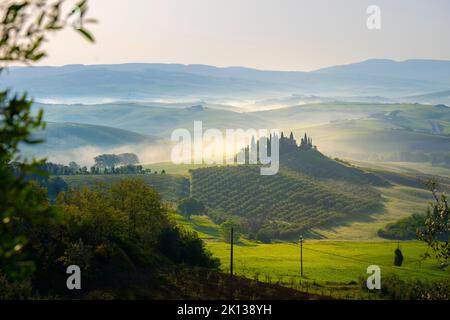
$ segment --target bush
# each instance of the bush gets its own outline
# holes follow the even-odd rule
[[[32,297],[32,293],[31,286],[29,281],[13,282],[9,281],[6,276],[0,273],[0,301],[5,300],[21,300],[28,299]]]
[[[242,234],[242,229],[240,224],[238,220],[234,219],[230,219],[221,224],[221,233],[222,237],[226,243],[231,243],[231,230],[233,227],[233,242],[236,243],[239,241]]]
[[[272,236],[270,232],[266,230],[260,230],[257,234],[256,238],[257,240],[267,244],[271,243],[271,238]]]
[[[212,268],[216,268],[220,265],[220,261],[216,258],[213,258],[211,253],[205,248],[202,240],[198,238],[197,234],[192,232],[187,231],[178,227],[172,227],[164,230],[159,237],[159,252],[173,261],[173,262],[186,264],[192,266],[196,266]]]
[[[446,300],[450,299],[450,281],[449,279],[432,282],[428,282],[416,280],[408,281],[401,280],[398,276],[392,275],[388,275],[383,278],[382,283],[382,287],[378,294],[383,298],[394,300]]]
[[[413,240],[417,239],[417,231],[423,228],[425,222],[426,216],[418,214],[413,214],[412,216],[402,219],[394,223],[390,223],[385,226],[385,228],[378,230],[378,235],[384,238],[394,240]]]
[[[141,181],[128,178],[110,186],[103,185],[91,190],[71,191],[59,195],[55,207],[59,217],[52,223],[45,222],[28,225],[24,229],[29,240],[27,252],[35,264],[36,269],[32,284],[32,288],[42,294],[56,293],[64,296],[68,294],[65,285],[67,276],[65,270],[68,265],[79,265],[82,271],[84,284],[82,293],[87,293],[93,290],[97,291],[102,288],[117,289],[126,294],[130,288],[138,290],[144,278],[166,267],[171,267],[176,263],[212,268],[217,268],[219,263],[204,246],[202,240],[198,238],[196,233],[191,233],[177,227],[169,218],[168,211],[161,201],[160,195],[153,189]],[[18,296],[15,290],[8,286],[8,296]]]

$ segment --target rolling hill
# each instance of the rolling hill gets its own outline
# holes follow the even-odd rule
[[[258,117],[270,119],[280,127],[294,132],[297,136],[301,136],[305,130],[312,136],[323,152],[335,156],[358,160],[428,162],[438,165],[449,165],[450,135],[450,109],[444,106],[437,106],[413,104],[383,104],[361,103],[322,103],[318,104],[303,105],[273,110],[254,112]]]
[[[134,152],[144,159],[145,163],[169,161],[168,144],[159,145],[153,149],[145,148],[145,154],[154,156],[144,156],[142,148],[135,147],[141,145],[151,146],[155,137],[168,142],[173,129],[184,128],[192,131],[194,121],[202,121],[204,129],[211,128],[223,129],[244,128],[277,128],[293,132],[299,137],[306,131],[312,135],[316,143],[326,154],[355,160],[428,162],[438,165],[446,165],[450,164],[448,152],[450,144],[450,109],[444,106],[435,106],[415,104],[396,104],[333,102],[307,104],[256,112],[239,112],[216,108],[214,104],[194,105],[187,103],[166,104],[162,103],[135,103],[120,102],[89,105],[83,104],[68,105],[64,104],[35,104],[34,109],[44,108],[44,117],[49,123],[47,131],[44,136],[48,142],[41,150],[64,152],[78,146],[89,146],[109,152],[116,147],[127,146],[126,152]],[[73,157],[78,157],[76,152]]]
[[[280,161],[282,168],[278,174],[271,176],[261,176],[258,166],[252,165],[212,167],[191,170],[191,196],[195,197],[206,203],[211,210],[211,216],[216,219],[223,219],[227,217],[239,217],[248,220],[250,226],[248,232],[259,238],[265,237],[283,239],[290,239],[298,236],[299,232],[305,232],[326,223],[346,220],[377,211],[383,207],[379,192],[368,184],[369,182],[380,185],[387,185],[386,181],[374,175],[355,168],[352,168],[325,157],[315,150],[303,151],[285,154]]]
[[[47,122],[45,130],[36,134],[36,137],[43,139],[48,143],[39,146],[58,149],[61,148],[66,148],[72,146],[84,146],[86,145],[108,147],[115,147],[128,144],[148,144],[157,142],[160,138],[149,136],[147,136],[130,131],[109,127],[103,126],[64,122],[64,123]]]
[[[194,121],[203,121],[203,128],[215,128],[219,129],[232,128],[245,128],[250,127],[263,128],[270,127],[270,122],[266,119],[262,118],[255,114],[247,113],[240,113],[227,110],[216,109],[200,106],[196,106],[188,105],[183,108],[176,108],[156,107],[148,104],[132,103],[105,103],[107,104],[85,105],[63,105],[35,104],[35,109],[43,108],[46,121],[57,122],[74,122],[113,127],[131,131],[146,135],[155,135],[166,139],[170,139],[170,135],[173,130],[179,128],[185,128],[189,130],[193,130]]]
[[[316,150],[313,149],[309,150],[303,150],[300,152],[291,152],[281,155],[280,160],[281,166],[289,170],[303,174],[315,179],[338,181],[344,181],[349,183],[361,185],[383,186],[387,186],[390,184],[378,176],[355,167],[348,164],[332,160]]]
[[[66,164],[73,160],[80,164],[89,166],[93,164],[93,158],[99,154],[108,153],[121,153],[126,152],[139,153],[140,160],[146,162],[150,160],[156,161],[166,157],[166,154],[162,152],[163,148],[167,148],[167,142],[160,138],[153,136],[139,134],[131,131],[104,126],[84,124],[69,122],[47,122],[45,130],[34,132],[34,138],[43,139],[44,142],[39,144],[21,144],[21,156],[28,157],[46,158],[51,161]]]
[[[450,136],[430,133],[427,133],[426,130],[431,130],[431,125],[424,130],[407,130],[385,121],[369,120],[352,120],[339,122],[308,128],[308,133],[315,137],[315,141],[327,154],[331,154],[335,156],[358,160],[383,161],[426,162],[433,162],[434,157],[439,161],[435,162],[445,164],[445,158],[448,153],[450,142]],[[298,130],[294,133],[300,134],[303,130]]]

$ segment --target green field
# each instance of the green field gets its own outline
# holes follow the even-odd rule
[[[343,284],[356,281],[361,277],[366,278],[366,270],[369,265],[378,265],[384,274],[395,274],[404,279],[434,280],[450,276],[450,272],[440,270],[436,261],[431,260],[421,261],[420,256],[426,252],[426,246],[418,241],[404,242],[400,244],[405,259],[402,267],[393,267],[394,251],[397,247],[397,242],[387,242],[324,241],[306,240],[303,246],[303,263],[305,280],[323,284]],[[300,248],[298,244],[283,243],[269,244],[260,244],[249,242],[241,245],[236,245],[234,249],[234,269],[237,274],[252,278],[258,273],[263,281],[269,277],[275,280],[289,281],[291,278],[300,279]],[[221,259],[223,269],[228,270],[230,245],[217,241],[207,241],[207,245],[214,255]]]
[[[200,238],[205,240],[208,239],[218,239],[220,236],[220,227],[212,222],[207,216],[192,216],[189,220],[182,216],[178,214],[174,214],[174,217],[177,222],[191,230],[195,230]]]
[[[432,259],[422,260],[421,256],[427,251],[426,245],[418,241],[401,241],[399,244],[404,256],[404,261],[401,267],[393,267],[394,251],[399,243],[395,241],[346,241],[312,240],[306,239],[303,245],[303,264],[304,276],[300,277],[300,249],[299,244],[291,243],[283,243],[263,244],[242,239],[239,244],[234,246],[234,273],[249,278],[272,283],[277,283],[302,290],[319,293],[325,292],[337,297],[361,297],[361,282],[368,277],[366,270],[369,265],[377,265],[381,268],[382,276],[391,275],[396,275],[403,280],[410,280],[433,281],[450,277],[450,269],[440,269],[437,261]],[[230,245],[223,242],[220,238],[220,227],[216,225],[206,216],[194,216],[189,220],[177,215],[178,222],[188,228],[197,231],[200,237],[205,240],[207,248],[217,257],[221,260],[221,269],[229,273],[230,253]]]

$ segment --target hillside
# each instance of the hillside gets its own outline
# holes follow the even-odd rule
[[[303,150],[300,152],[291,152],[281,155],[280,162],[282,166],[288,169],[308,176],[317,179],[326,180],[343,181],[360,185],[386,186],[390,185],[387,181],[374,174],[362,170],[352,166],[349,164],[331,160],[315,149],[308,150]]]
[[[47,122],[45,130],[36,134],[36,138],[44,139],[46,143],[40,145],[39,147],[59,149],[60,148],[78,147],[88,145],[102,147],[115,147],[128,144],[135,144],[154,143],[159,139],[151,136],[147,136],[130,131],[104,126],[92,125],[66,122],[62,123],[51,122]]]
[[[103,103],[105,104],[85,105],[81,104],[73,105],[69,105],[59,104],[55,105],[45,104],[37,104],[34,106],[35,110],[43,108],[46,120],[52,122],[74,122],[118,128],[135,132],[144,135],[155,135],[166,139],[170,139],[170,135],[174,129],[181,128],[185,128],[189,130],[193,130],[194,121],[203,121],[203,128],[215,128],[219,129],[234,128],[246,128],[250,127],[263,128],[270,127],[270,121],[250,113],[242,113],[205,107],[196,107],[186,103],[184,107],[173,108],[169,108],[158,106],[152,104],[130,103]]]
[[[254,112],[254,114],[260,117],[269,119],[283,128],[288,128],[311,127],[337,123],[345,126],[347,121],[366,120],[377,120],[380,127],[401,129],[413,131],[420,131],[425,133],[442,134],[448,133],[450,129],[449,117],[449,108],[442,106],[434,106],[417,104],[385,103],[337,102],[327,102],[323,103],[312,103],[297,105],[293,105],[283,108]],[[436,131],[436,126],[442,127],[443,131]]]
[[[99,154],[110,153],[121,153],[128,152],[135,153],[139,152],[140,160],[145,161],[157,161],[163,159],[164,154],[161,150],[162,146],[166,147],[167,143],[161,138],[149,135],[140,134],[132,131],[105,126],[68,122],[47,122],[45,130],[39,130],[34,133],[34,137],[43,140],[43,143],[37,144],[22,144],[21,149],[21,154],[26,157],[46,158],[54,162],[67,164],[71,161],[75,161],[81,164],[88,166],[93,165],[93,158]]]
[[[448,135],[432,133],[431,121],[424,120],[422,125],[418,125],[414,130],[408,130],[383,120],[361,119],[336,122],[308,128],[308,133],[315,137],[315,140],[325,153],[340,157],[357,160],[382,161],[425,162],[432,162],[445,164],[450,144],[450,138]],[[447,124],[442,130],[448,131],[450,127]],[[300,134],[303,130],[294,130],[294,133]]]
[[[228,216],[235,216],[247,219],[252,226],[246,231],[260,237],[264,234],[271,238],[289,239],[298,236],[299,232],[303,232],[326,223],[340,221],[353,218],[376,211],[382,208],[381,194],[367,184],[388,184],[384,180],[374,175],[336,162],[322,155],[317,151],[297,151],[297,158],[292,152],[281,159],[282,168],[278,174],[271,176],[261,176],[258,167],[253,165],[214,167],[191,170],[191,195],[206,203],[211,209],[213,218],[222,218]]]
[[[265,283],[261,281],[253,280],[251,278],[239,275],[235,275],[232,282],[233,290],[231,291],[229,274],[219,271],[202,268],[184,268],[180,265],[176,265],[161,271],[159,279],[149,279],[148,283],[143,283],[146,290],[140,290],[140,299],[150,298],[165,299],[205,299],[226,300],[231,298],[230,293],[232,291],[232,299],[241,300],[309,300],[330,299],[326,295],[319,293],[307,293],[305,289],[301,288],[289,288],[279,283]]]
[[[181,127],[192,131],[194,121],[202,121],[203,129],[216,128],[220,130],[242,128],[276,128],[292,131],[298,136],[303,135],[305,131],[312,135],[323,152],[334,157],[362,160],[425,162],[444,165],[449,162],[448,158],[450,123],[448,108],[425,105],[407,104],[343,103],[342,102],[314,103],[256,112],[235,112],[232,106],[227,110],[217,108],[217,105],[207,103],[194,105],[189,103],[135,103],[119,102],[89,105],[85,104],[36,104],[33,109],[44,108],[45,119],[50,122],[43,136],[49,142],[38,149],[63,154],[52,161],[59,162],[67,160],[63,153],[80,146],[88,146],[99,149],[97,153],[114,153],[113,148],[125,146],[128,152],[136,153],[146,163],[168,161],[170,153],[169,145],[164,143],[153,148],[147,147],[156,137],[164,141],[169,141],[172,131]],[[87,162],[79,159],[84,152],[78,152],[71,154],[77,162]],[[137,146],[146,145],[145,151]]]

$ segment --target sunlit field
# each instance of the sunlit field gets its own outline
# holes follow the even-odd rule
[[[426,252],[426,246],[417,241],[401,242],[400,246],[405,258],[402,267],[393,267],[394,251],[397,247],[397,242],[366,242],[344,241],[306,241],[303,245],[303,264],[304,280],[313,281],[323,284],[334,283],[348,284],[353,281],[357,282],[361,278],[367,278],[366,270],[369,265],[379,265],[383,274],[395,274],[404,279],[410,279],[433,280],[450,276],[450,272],[440,270],[438,262],[434,260],[422,260],[421,256]],[[283,243],[269,244],[259,244],[250,242],[234,246],[234,272],[252,278],[258,276],[262,280],[283,281],[288,282],[293,279],[300,280],[300,246],[296,244]],[[230,257],[230,245],[216,241],[208,241],[207,246],[214,254],[221,259],[223,269],[228,270]]]

